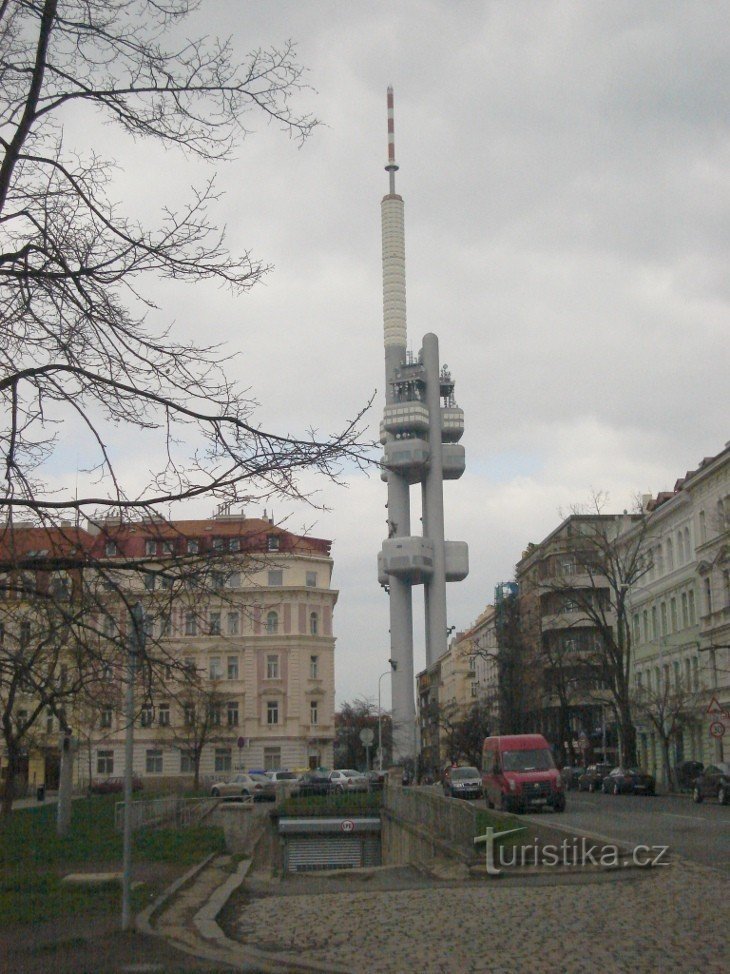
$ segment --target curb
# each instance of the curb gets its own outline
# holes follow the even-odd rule
[[[190,882],[206,867],[217,854],[212,852],[208,857],[193,867],[181,877],[176,880],[168,887],[147,907],[135,917],[135,927],[143,933],[164,938],[151,925],[152,916],[170,899],[182,888]]]

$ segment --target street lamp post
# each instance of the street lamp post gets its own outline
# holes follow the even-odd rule
[[[381,682],[384,677],[394,672],[397,668],[397,663],[389,658],[390,669],[381,674],[378,681],[378,770],[382,773],[382,721],[381,698]]]

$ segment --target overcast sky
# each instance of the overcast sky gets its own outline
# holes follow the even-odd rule
[[[261,120],[233,163],[219,168],[229,243],[275,266],[265,282],[243,299],[201,286],[160,291],[163,321],[175,320],[178,333],[218,338],[240,353],[235,369],[261,404],[256,418],[266,427],[293,432],[310,425],[333,432],[378,389],[370,420],[375,438],[383,404],[383,372],[380,200],[386,190],[386,86],[395,88],[397,191],[405,198],[408,343],[417,351],[424,333],[436,332],[465,414],[467,471],[460,481],[446,484],[446,536],[469,542],[471,571],[466,581],[448,587],[449,623],[463,630],[492,599],[495,584],[510,577],[526,543],[543,539],[572,504],[588,501],[593,490],[608,491],[611,510],[628,508],[637,493],[671,489],[676,479],[730,440],[728,417],[728,174],[730,170],[728,32],[730,2],[619,0],[464,2],[314,2],[310,0],[209,0],[189,28],[232,37],[241,54],[293,38],[314,90],[300,99],[324,121],[302,149]],[[338,702],[361,695],[374,699],[389,655],[387,598],[376,582],[376,556],[385,533],[385,487],[378,476],[355,475],[346,490],[322,486],[327,515],[275,506],[274,517],[334,540]],[[149,207],[190,182],[176,158],[141,147],[147,172],[128,170],[127,205]],[[416,588],[416,670],[423,668],[422,596]]]

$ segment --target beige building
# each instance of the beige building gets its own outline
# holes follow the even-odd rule
[[[237,769],[331,765],[334,739],[334,658],[333,613],[338,593],[330,586],[333,566],[329,541],[295,535],[264,519],[228,515],[206,520],[153,521],[131,524],[108,520],[86,530],[74,529],[79,570],[69,573],[68,594],[71,601],[82,573],[85,592],[101,558],[105,567],[94,610],[101,641],[106,634],[112,648],[100,656],[99,686],[92,701],[67,707],[67,716],[79,745],[76,770],[77,783],[123,774],[125,722],[121,713],[126,661],[122,650],[129,625],[128,607],[138,601],[145,613],[150,662],[136,684],[133,772],[149,782],[185,778],[193,772],[196,748],[200,751],[199,770],[202,778],[224,776]],[[58,752],[58,722],[50,715],[25,742],[25,773],[31,786],[45,779],[52,787]],[[31,640],[41,637],[17,586],[5,587],[4,619],[25,618]],[[31,698],[16,700],[16,712],[28,713],[34,704]],[[45,591],[48,580],[32,584]]]
[[[721,711],[730,712],[730,447],[703,462],[678,481],[673,490],[644,500],[648,516],[645,546],[651,560],[651,569],[630,592],[634,652],[633,663],[635,686],[650,699],[667,696],[685,709],[680,728],[672,737],[670,764],[691,760],[706,762],[721,760],[728,750],[721,737],[710,734],[710,725],[723,724],[722,714],[707,714],[714,698]],[[666,779],[657,731],[637,713],[640,756],[651,771]],[[723,720],[730,734],[730,720]]]

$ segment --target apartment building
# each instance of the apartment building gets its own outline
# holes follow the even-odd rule
[[[334,656],[333,613],[338,594],[331,586],[333,564],[328,540],[293,534],[264,519],[229,514],[208,519],[125,523],[113,519],[83,528],[63,528],[57,533],[17,525],[13,530],[13,545],[31,553],[23,559],[26,587],[5,580],[2,603],[4,644],[20,647],[19,626],[28,645],[44,638],[37,596],[54,584],[72,603],[95,593],[84,605],[100,649],[92,667],[97,689],[69,702],[64,715],[78,744],[76,782],[123,774],[126,723],[122,711],[131,605],[141,607],[147,639],[146,656],[135,683],[134,774],[150,781],[187,780],[198,758],[201,777],[224,776],[238,769],[331,765],[334,739]],[[58,761],[58,719],[51,712],[25,741],[25,773],[31,786],[44,780],[52,787]],[[69,570],[49,572],[48,558],[67,549],[74,552]],[[22,721],[34,706],[29,692],[14,701],[15,716]]]

